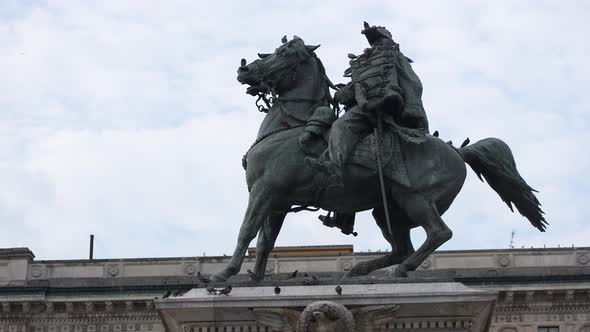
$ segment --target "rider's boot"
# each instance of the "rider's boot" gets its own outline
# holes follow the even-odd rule
[[[343,213],[339,213],[337,212],[333,214],[329,213],[326,215],[322,215],[318,216],[318,220],[322,221],[323,225],[330,227],[336,227],[340,229],[343,234],[348,235],[352,235],[356,236],[356,232],[354,232],[354,228],[355,214]]]

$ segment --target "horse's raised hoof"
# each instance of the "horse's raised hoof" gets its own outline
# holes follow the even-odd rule
[[[360,262],[353,266],[350,271],[347,272],[344,277],[346,278],[353,277],[362,276],[366,275],[370,273],[370,266],[364,262]]]
[[[216,275],[211,276],[211,280],[213,283],[217,283],[226,282],[227,280],[228,279],[223,276],[218,274],[214,274]]]
[[[402,265],[399,265],[395,270],[393,274],[394,277],[399,278],[407,278],[408,276],[408,272],[406,267]]]

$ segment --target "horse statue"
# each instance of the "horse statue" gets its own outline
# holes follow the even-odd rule
[[[441,217],[450,206],[464,184],[467,163],[482,181],[486,180],[512,211],[512,205],[538,229],[544,231],[547,223],[533,190],[519,175],[510,148],[498,138],[487,138],[470,145],[465,142],[459,149],[428,133],[420,144],[394,144],[395,138],[388,127],[383,128],[382,146],[383,164],[387,174],[396,174],[395,170],[404,162],[407,181],[397,181],[395,176],[386,177],[384,183],[388,198],[387,207],[392,221],[387,224],[380,188],[380,181],[373,165],[375,160],[366,161],[367,151],[371,151],[376,138],[372,133],[358,143],[355,151],[343,171],[342,186],[327,186],[329,176],[307,166],[304,158],[321,154],[327,147],[326,135],[320,135],[311,148],[302,146],[300,138],[317,113],[330,111],[337,114],[330,106],[337,107],[329,92],[330,87],[334,87],[326,75],[323,64],[314,52],[319,46],[306,46],[303,40],[295,36],[291,41],[283,37],[282,44],[271,54],[259,54],[259,59],[247,64],[243,58],[238,70],[237,81],[248,86],[246,92],[266,102],[266,106],[257,104],[260,111],[266,112],[256,140],[243,159],[249,193],[248,205],[232,257],[223,270],[213,276],[214,281],[221,282],[239,273],[249,244],[258,235],[254,273],[250,276],[257,281],[264,278],[267,261],[287,213],[311,207],[348,214],[370,210],[385,239],[391,246],[391,251],[374,260],[359,262],[348,272],[348,276],[365,275],[373,271],[398,264],[394,276],[405,277],[408,271],[413,271],[433,252],[452,237],[452,233]],[[411,241],[410,230],[415,227],[423,227],[427,236],[423,244],[415,251]],[[265,97],[268,93],[273,94],[270,100]]]

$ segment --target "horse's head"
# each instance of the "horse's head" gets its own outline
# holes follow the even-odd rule
[[[301,38],[294,36],[293,40],[288,41],[284,36],[282,40],[283,44],[276,49],[274,53],[264,54],[257,54],[260,58],[248,64],[245,59],[242,59],[238,72],[237,80],[241,83],[250,85],[245,92],[254,96],[260,92],[267,92],[271,89],[278,93],[293,87],[293,77],[301,64],[314,55],[312,52],[320,46],[307,46]]]

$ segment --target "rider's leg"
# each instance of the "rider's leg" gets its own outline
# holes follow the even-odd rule
[[[362,110],[358,107],[354,107],[346,112],[345,114],[333,123],[328,144],[328,153],[331,160],[334,164],[341,169],[361,137],[371,131],[372,125],[366,112]]]
[[[316,159],[307,157],[305,162],[310,166],[337,177],[337,182],[341,182],[342,173],[342,169],[350,154],[361,137],[371,131],[372,126],[368,116],[365,112],[358,107],[354,107],[346,112],[345,114],[333,123],[328,144],[327,155],[325,154]]]

